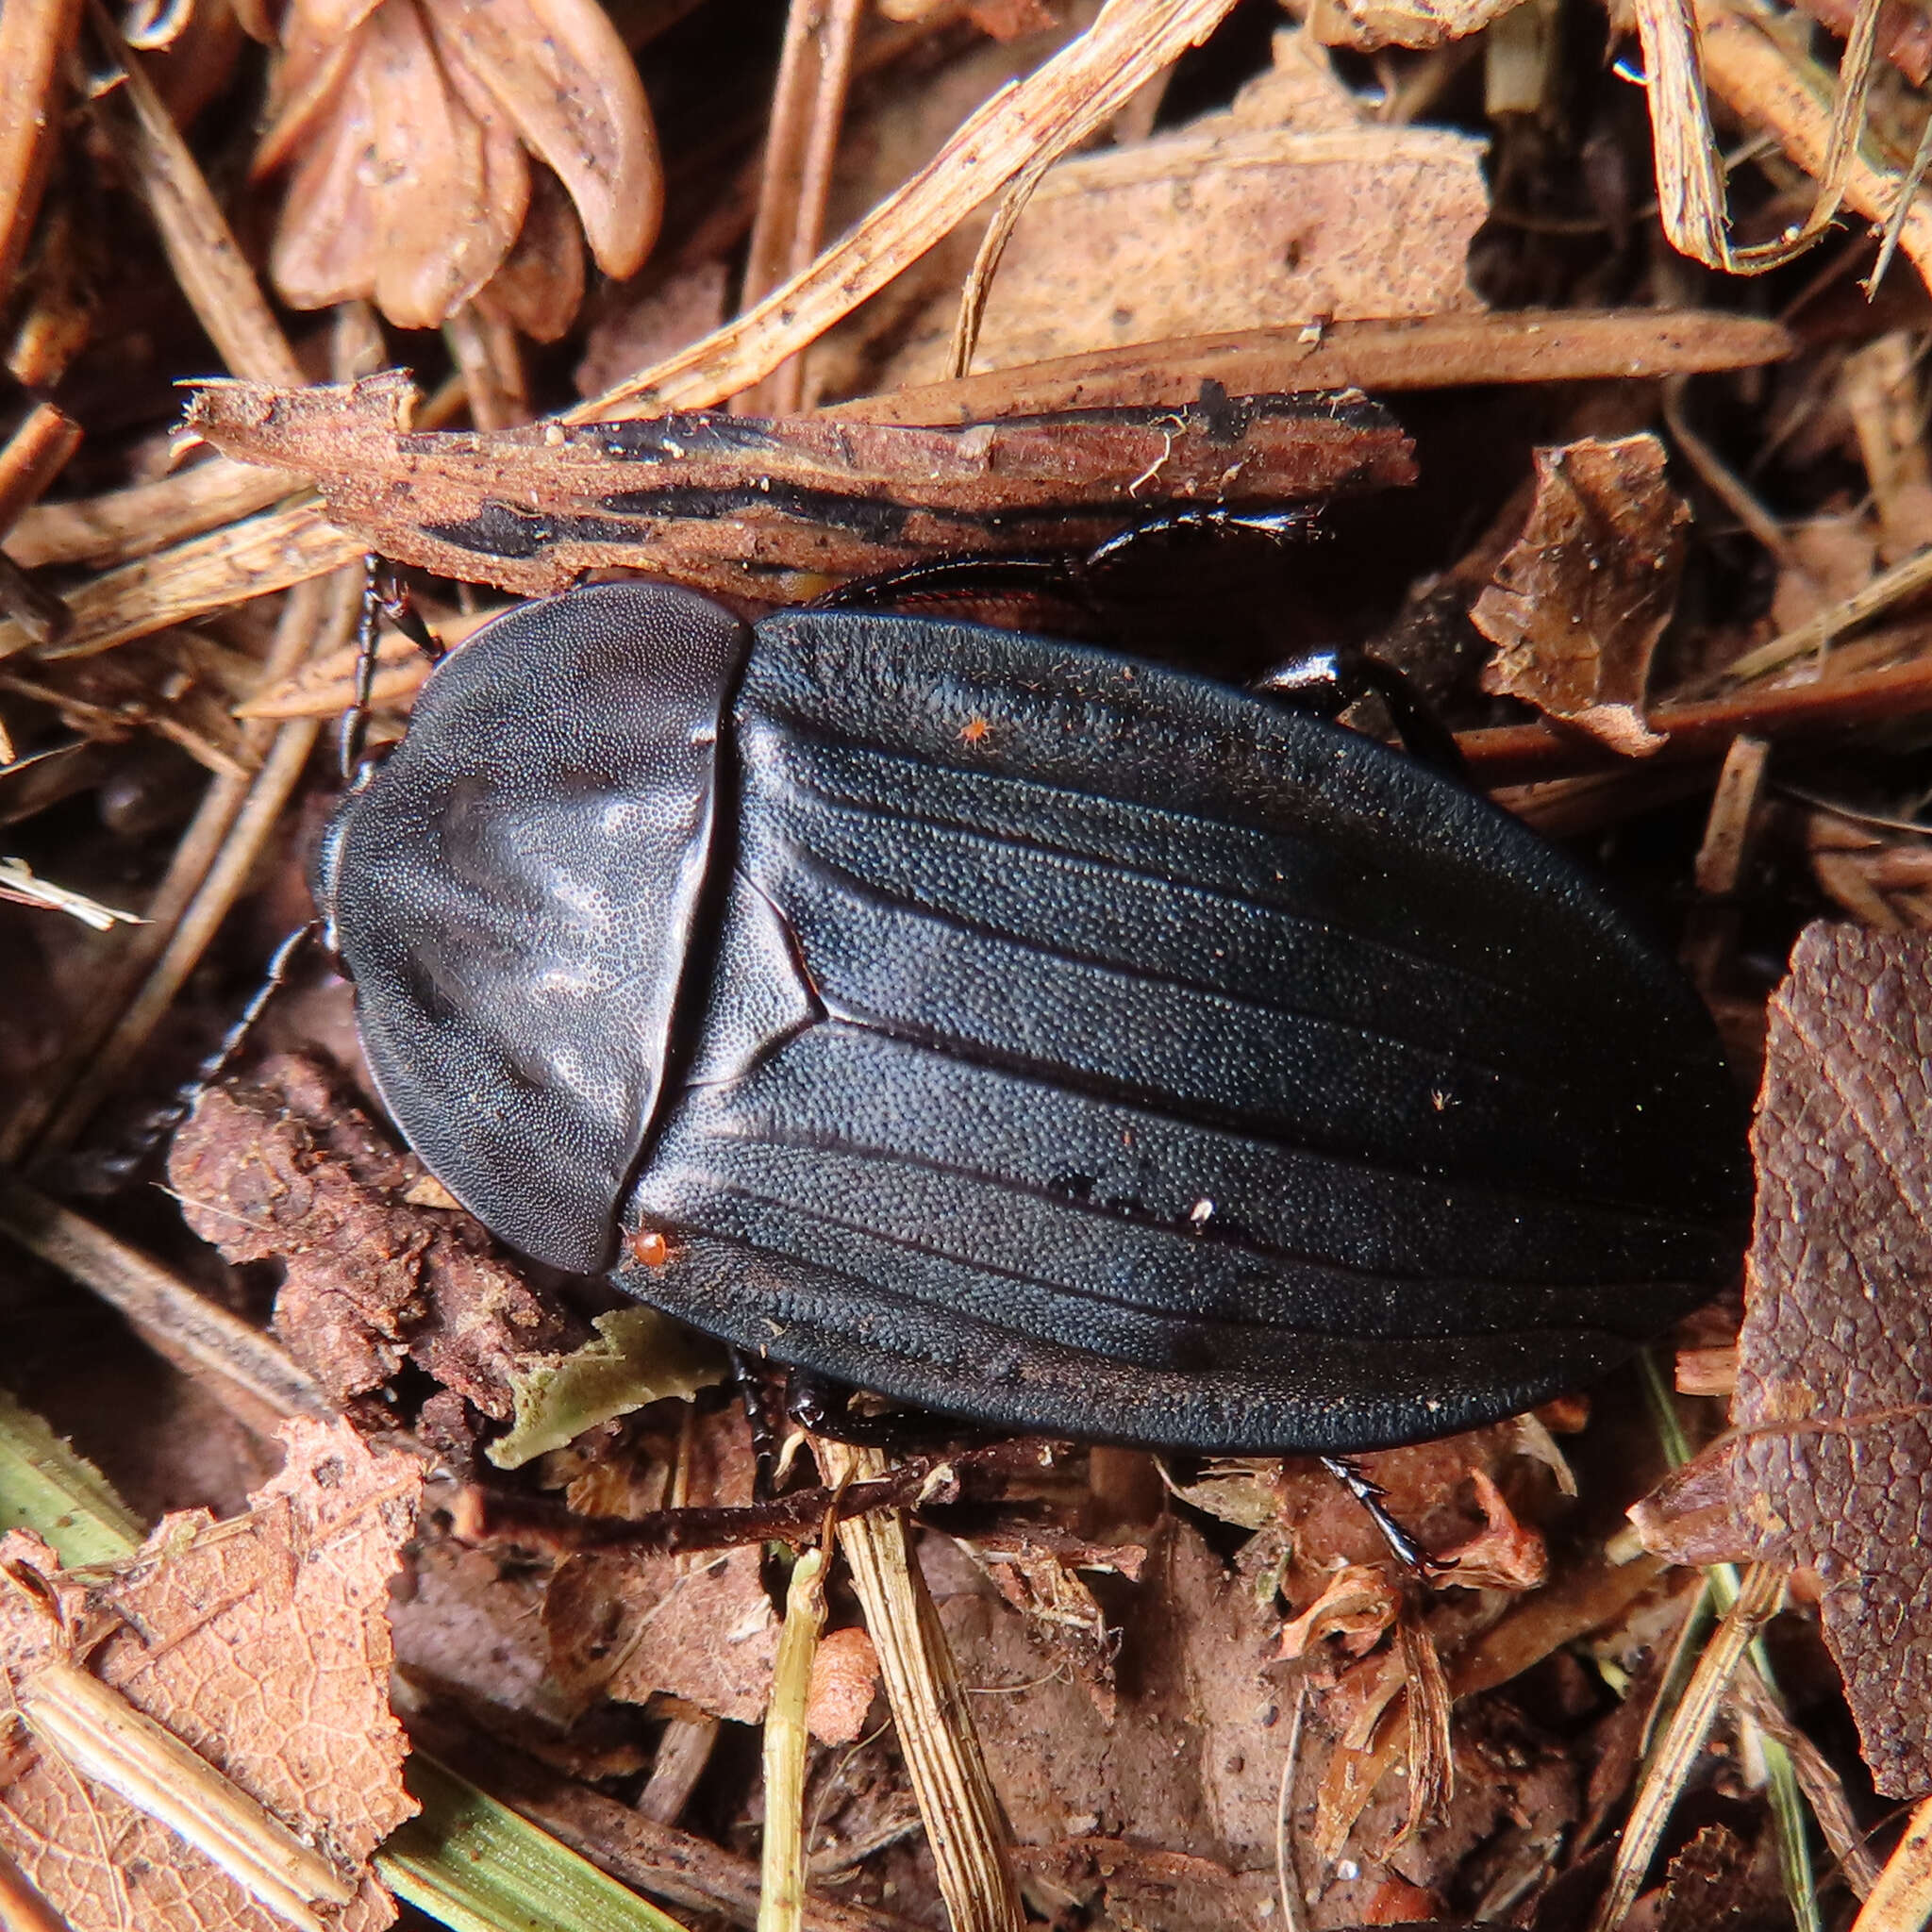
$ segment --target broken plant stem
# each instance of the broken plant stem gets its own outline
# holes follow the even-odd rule
[[[78,447],[83,437],[79,425],[51,403],[38,402],[0,451],[0,537],[10,531],[21,515],[37,500]]]
[[[43,659],[89,656],[358,562],[366,546],[325,521],[320,502],[308,495],[103,573],[76,586],[64,599],[72,620],[58,645],[41,653]],[[34,641],[18,621],[0,618],[0,659],[27,648]]]
[[[176,281],[232,375],[283,385],[300,385],[306,378],[196,161],[162,99],[105,6],[91,0],[92,29],[125,78],[121,89],[96,102],[96,109],[156,224]]]
[[[1077,140],[1064,139],[1055,149],[1035,158],[1011,181],[996,208],[963,285],[948,360],[948,379],[958,380],[970,374],[991,283],[1016,225],[1048,170]]]
[[[144,1528],[97,1469],[62,1441],[41,1416],[0,1392],[0,1522],[36,1528],[68,1568],[111,1562],[127,1556],[141,1541]],[[9,1924],[0,1911],[0,1927]]]
[[[1893,210],[1899,194],[1895,178],[1867,159],[1856,139],[1841,134],[1854,96],[1856,45],[1848,42],[1836,80],[1820,63],[1797,57],[1769,32],[1763,20],[1726,0],[1685,0],[1694,10],[1704,76],[1712,92],[1747,125],[1768,128],[1789,158],[1821,182],[1820,198],[1806,225],[1789,241],[1733,252],[1731,264],[1746,274],[1775,266],[1814,241],[1824,228],[1818,214],[1832,185],[1826,175],[1835,156],[1841,154],[1841,192],[1832,195],[1873,222],[1883,222]],[[1932,268],[1932,211],[1913,202],[1901,217],[1899,245],[1924,277]],[[1871,0],[1861,0],[1861,9],[1877,10]],[[1852,42],[1860,40],[1859,23],[1855,22]],[[1828,114],[1823,103],[1829,96],[1835,103]]]
[[[503,1803],[627,1885],[684,1907],[750,1928],[756,1924],[759,1884],[758,1865],[706,1840],[654,1820],[605,1793],[558,1774],[527,1757],[449,1726],[446,1713],[410,1712],[409,1726],[421,1764],[425,1748],[454,1758]],[[803,1905],[803,1932],[926,1932],[924,1928],[893,1913],[813,1894]]]
[[[236,901],[302,776],[320,728],[316,720],[296,720],[282,725],[230,824],[218,852],[136,994],[65,1092],[35,1151],[42,1158],[73,1145],[97,1107],[122,1077],[171,1006]],[[318,587],[302,612],[319,608],[320,617],[306,633],[311,650],[331,651],[351,634],[359,609],[361,573],[359,566],[338,573],[330,585]]]
[[[758,202],[744,272],[741,307],[750,307],[780,282],[808,269],[821,247],[835,157],[854,60],[863,0],[791,0],[765,152]],[[803,405],[805,358],[796,354],[733,406],[751,415],[795,414]]]
[[[64,68],[74,49],[80,11],[79,0],[11,0],[0,15],[0,75],[6,77],[0,92],[0,290],[10,291],[34,222],[58,135],[60,116],[57,92],[65,92]]]
[[[575,1932],[684,1932],[677,1923],[469,1780],[418,1749],[407,1766],[407,1784],[422,1811],[396,1830],[375,1855],[375,1871],[398,1896],[457,1932],[498,1932],[498,1928],[553,1926]]]
[[[813,1662],[825,1622],[824,1551],[815,1548],[801,1555],[793,1566],[787,1591],[786,1611],[774,1667],[774,1681],[763,1729],[764,1812],[758,1932],[801,1932],[806,1881],[804,1851],[804,1791],[808,1739],[806,1717]]]
[[[162,1726],[126,1702],[117,1691],[74,1664],[54,1660],[20,1683],[17,1694],[30,1728],[83,1778],[111,1790],[139,1810],[167,1825],[245,1889],[265,1908],[303,1932],[326,1932],[313,1903],[343,1907],[356,1896],[356,1888],[263,1807]]]
[[[904,1515],[890,1511],[853,1520],[841,1541],[878,1657],[902,1751],[921,1810],[954,1932],[1021,1932],[1024,1918],[1010,1854],[1010,1833],[982,1755],[950,1643],[911,1552]],[[884,1454],[814,1437],[813,1451],[829,1480],[881,1479],[889,1471]]]
[[[1720,675],[1727,683],[1736,683],[1757,678],[1814,652],[1820,652],[1840,636],[1932,586],[1932,546],[1912,554],[1873,578],[1859,590],[1775,638],[1734,659]]]
[[[583,1516],[545,1498],[468,1486],[458,1493],[453,1506],[455,1533],[467,1542],[513,1544],[542,1551],[572,1553],[605,1549],[677,1554],[722,1549],[771,1541],[798,1545],[818,1536],[829,1513],[841,1522],[884,1508],[914,1507],[937,1493],[949,1500],[958,1491],[955,1469],[974,1452],[946,1462],[916,1461],[896,1467],[880,1480],[857,1482],[841,1491],[828,1487],[800,1491],[767,1504],[665,1508],[637,1518]]]
[[[1769,1657],[1761,1639],[1752,1634],[1748,1656],[1736,1666],[1743,1680],[1730,1691],[1741,1724],[1756,1736],[1762,1753],[1783,1881],[1798,1932],[1820,1932],[1815,1882],[1805,1817],[1807,1796],[1798,1766],[1783,1740],[1751,1714],[1752,1686],[1764,1703],[1778,1710],[1785,1729],[1791,1727],[1782,1715]],[[1673,1397],[1652,1350],[1639,1353],[1638,1365],[1647,1403],[1666,1457],[1674,1468],[1681,1468],[1692,1457]],[[1743,1587],[1735,1564],[1715,1564],[1704,1576],[1704,1598],[1723,1614],[1735,1611]],[[1644,1752],[1649,1753],[1652,1730],[1670,1692],[1675,1671],[1668,1674],[1645,1724]],[[1679,1637],[1686,1644],[1701,1612],[1694,1605]],[[1671,1718],[1674,1724],[1691,1696],[1689,1683]],[[1829,1840],[1832,1834],[1827,1810],[1813,1805]],[[1847,1869],[1857,1890],[1857,1877],[1867,1874]]]
[[[171,475],[83,498],[52,504],[38,504],[25,511],[7,538],[6,550],[23,567],[90,564],[104,568],[127,561],[246,517],[302,489],[302,478],[262,466],[245,464],[213,453]]]
[[[89,1017],[63,1044],[59,1058],[29,1092],[22,1095],[0,1129],[0,1167],[19,1164],[75,1082],[86,1074],[144,978],[172,945],[179,926],[250,794],[253,776],[216,776],[208,787],[144,913],[146,923],[129,936],[92,993]],[[322,607],[322,590],[299,586],[285,604],[262,675],[265,688],[283,683],[308,651]],[[253,751],[272,743],[269,732],[243,725],[243,742]]]
[[[1648,1768],[1618,1846],[1609,1884],[1591,1923],[1591,1932],[1615,1932],[1631,1907],[1662,1836],[1670,1813],[1707,1734],[1720,1701],[1751,1643],[1782,1603],[1785,1574],[1771,1566],[1756,1563],[1747,1570],[1736,1600],[1703,1652],[1687,1690]]]
[[[1916,201],[1928,168],[1932,163],[1932,113],[1928,115],[1914,156],[1901,185],[1894,206],[1887,220],[1879,252],[1871,274],[1861,284],[1869,300],[1874,297],[1896,252],[1905,223]]]
[[[1794,573],[1808,584],[1813,581],[1782,528],[1703,437],[1689,425],[1683,407],[1689,377],[1678,375],[1665,379],[1662,395],[1664,420],[1679,451],[1704,482],[1784,571]]]

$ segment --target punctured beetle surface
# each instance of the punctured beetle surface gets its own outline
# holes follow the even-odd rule
[[[370,1068],[401,1131],[448,1189],[508,1242],[557,1266],[592,1273],[740,1347],[944,1411],[1017,1427],[1216,1451],[1346,1451],[1441,1436],[1587,1382],[1733,1278],[1749,1216],[1742,1114],[1707,1014],[1679,974],[1567,856],[1464,787],[1364,737],[1229,687],[1082,646],[933,619],[800,611],[746,625],[707,599],[663,587],[607,584],[521,607],[480,631],[426,681],[404,743],[338,811],[317,866],[317,897],[350,974]]]

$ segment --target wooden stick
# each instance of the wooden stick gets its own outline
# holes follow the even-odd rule
[[[75,42],[81,0],[9,0],[0,14],[0,291],[10,290],[38,211],[58,135],[59,100],[64,91],[61,69]]]
[[[79,425],[49,402],[37,403],[0,452],[0,537],[10,531],[22,514],[39,498],[80,444],[82,434]]]
[[[887,1511],[850,1520],[841,1530],[841,1541],[874,1646],[904,1756],[924,1821],[954,1932],[1022,1932],[1024,1918],[1010,1854],[1010,1832],[985,1764],[949,1641],[911,1551],[903,1512]],[[880,1480],[889,1473],[884,1454],[814,1438],[814,1450],[828,1481]]]
[[[750,307],[780,282],[808,269],[821,247],[834,158],[851,77],[863,0],[791,0],[765,152],[758,204],[747,257],[741,307]],[[803,354],[791,356],[772,375],[736,399],[736,412],[760,416],[796,413],[803,404],[805,362]]]

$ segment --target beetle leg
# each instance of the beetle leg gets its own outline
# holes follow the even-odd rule
[[[1186,533],[1204,533],[1218,536],[1233,533],[1262,537],[1278,546],[1312,535],[1317,527],[1319,511],[1310,506],[1292,506],[1272,508],[1205,506],[1181,506],[1155,512],[1095,545],[1083,559],[1083,571],[1090,572],[1112,564],[1142,541]]]
[[[1455,738],[1401,671],[1354,645],[1316,645],[1263,673],[1248,686],[1252,692],[1335,721],[1352,704],[1371,695],[1380,698],[1407,752],[1419,763],[1467,783],[1467,767]]]
[[[734,1347],[728,1351],[735,1386],[745,1409],[751,1434],[754,1457],[754,1503],[762,1504],[774,1499],[779,1444],[768,1397],[767,1386],[761,1364],[746,1352]]]
[[[343,785],[354,783],[361,766],[377,661],[380,620],[384,616],[435,665],[445,654],[417,610],[392,567],[372,552],[365,557],[362,598],[356,641],[357,654],[353,699],[338,728],[339,769]]]
[[[1456,1570],[1455,1561],[1443,1562],[1433,1557],[1385,1507],[1385,1491],[1351,1459],[1324,1455],[1319,1457],[1324,1467],[1362,1506],[1398,1560],[1423,1582],[1432,1582]]]
[[[1038,556],[972,553],[960,556],[932,558],[894,570],[853,579],[820,595],[808,608],[818,610],[865,608],[920,597],[1039,590],[1062,591],[1077,588],[1085,573],[1081,563],[1059,555]]]

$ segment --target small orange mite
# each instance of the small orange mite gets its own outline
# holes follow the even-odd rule
[[[977,743],[989,734],[990,726],[985,717],[974,715],[960,730],[958,737],[966,743]]]
[[[629,1246],[636,1262],[646,1267],[658,1268],[667,1264],[671,1255],[670,1243],[662,1232],[653,1229],[641,1229],[630,1238]]]

